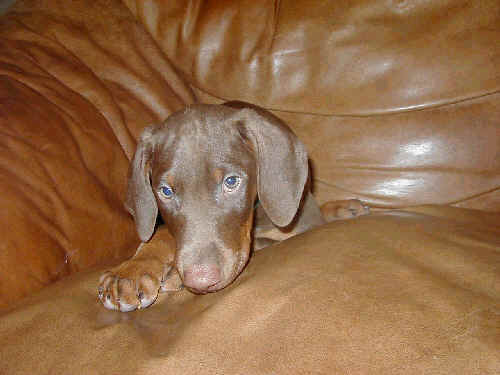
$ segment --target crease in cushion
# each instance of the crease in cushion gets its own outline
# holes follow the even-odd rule
[[[38,64],[48,71],[56,79],[82,95],[94,105],[104,116],[114,131],[129,159],[135,148],[135,140],[145,126],[165,119],[170,113],[195,100],[190,89],[179,76],[151,37],[135,20],[127,9],[118,0],[89,2],[82,0],[52,6],[50,1],[27,0],[16,2],[14,8],[9,11],[6,24],[6,34],[8,38],[20,42],[27,53],[35,57]]]
[[[498,351],[500,332],[499,308],[500,288],[498,262],[500,255],[499,214],[449,207],[417,207],[411,212],[389,212],[331,223],[256,253],[248,267],[232,286],[212,295],[196,296],[186,291],[170,295],[162,295],[157,303],[148,309],[126,314],[105,310],[94,295],[100,272],[75,275],[64,282],[55,284],[0,318],[0,350],[5,359],[4,372],[9,375],[37,370],[41,373],[73,373],[82,369],[92,373],[150,374],[157,373],[237,373],[254,374],[315,372],[322,374],[341,373],[362,374],[371,373],[400,374],[445,373],[481,375],[498,373],[500,359]],[[61,357],[73,359],[61,362]]]

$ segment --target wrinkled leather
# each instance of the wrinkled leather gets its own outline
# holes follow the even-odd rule
[[[135,148],[135,138],[144,126],[160,120],[193,100],[192,91],[178,77],[151,38],[135,21],[126,8],[117,1],[90,2],[82,1],[63,2],[21,1],[0,22],[0,195],[2,233],[0,259],[0,308],[70,273],[115,259],[123,259],[132,255],[138,242],[132,220],[122,205],[129,160]]]
[[[499,313],[500,283],[498,264],[500,244],[499,214],[447,207],[432,206],[365,216],[354,220],[334,222],[256,253],[247,269],[234,284],[220,292],[203,296],[196,296],[186,291],[161,297],[159,302],[148,309],[131,313],[112,312],[103,308],[95,294],[99,272],[72,276],[25,300],[14,312],[4,315],[0,320],[0,352],[3,374],[215,374],[448,374],[493,375],[500,372],[500,317]]]
[[[421,204],[448,204],[485,210],[500,211],[500,42],[500,2],[493,0],[473,2],[463,0],[423,1],[273,1],[143,1],[125,0],[124,2],[151,34],[165,53],[197,91],[200,100],[213,103],[229,100],[245,100],[272,110],[291,125],[308,147],[315,167],[315,189],[319,201],[357,198],[377,207],[398,208]]]
[[[226,99],[235,97],[272,109],[304,113],[364,116],[427,108],[456,102],[497,92],[500,88],[499,64],[500,59],[500,3],[495,0],[472,2],[464,0],[438,0],[340,1],[332,0],[317,2],[290,0],[286,1],[248,0],[225,1],[215,0],[190,0],[174,1],[152,0],[124,0],[131,11],[145,26],[174,64],[187,76],[193,85],[217,97]]]

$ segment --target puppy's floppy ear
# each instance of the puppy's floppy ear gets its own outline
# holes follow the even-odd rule
[[[157,204],[152,189],[150,180],[151,166],[154,144],[154,132],[157,126],[150,126],[143,131],[136,149],[134,157],[129,170],[128,185],[125,205],[127,209],[134,217],[137,231],[142,242],[147,242],[152,236],[154,229],[158,212]]]
[[[260,201],[266,213],[273,223],[281,227],[288,225],[293,219],[297,212],[308,176],[308,157],[305,147],[287,125],[275,116],[265,110],[258,107],[240,109],[235,115],[234,120],[238,122],[238,128],[241,136],[251,147],[255,153],[257,161],[257,190]]]

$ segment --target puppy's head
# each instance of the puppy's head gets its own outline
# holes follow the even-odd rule
[[[185,286],[197,293],[214,292],[230,284],[243,269],[249,258],[254,204],[257,196],[270,219],[278,226],[286,226],[293,220],[299,206],[308,172],[307,155],[303,145],[285,124],[269,113],[259,108],[234,108],[223,105],[205,105],[197,104],[171,115],[163,124],[147,128],[142,135],[131,165],[126,206],[134,217],[138,233],[142,241],[147,242],[152,235],[158,210],[177,242],[176,266]]]

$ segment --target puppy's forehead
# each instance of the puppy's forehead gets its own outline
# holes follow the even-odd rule
[[[211,105],[197,104],[175,113],[168,118],[163,125],[156,149],[157,157],[163,161],[166,168],[176,161],[182,160],[188,164],[206,162],[236,162],[242,158],[247,151],[242,145],[242,141],[235,123],[232,119],[237,110],[229,107]]]
[[[236,112],[234,109],[218,105],[197,104],[185,108],[184,110],[172,114],[165,122],[163,126],[163,130],[167,135],[168,141],[177,140],[181,140],[184,142],[193,142],[205,140],[218,140],[230,137],[235,130],[231,118]]]

